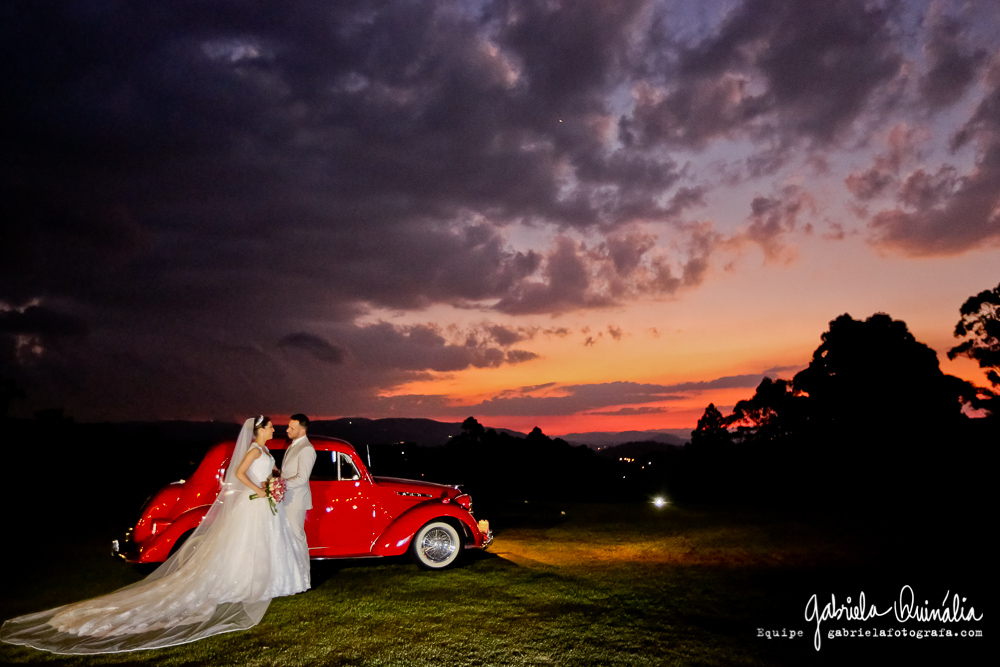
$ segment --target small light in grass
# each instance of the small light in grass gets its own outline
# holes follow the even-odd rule
[[[663,508],[666,504],[666,500],[662,497],[656,497],[653,501],[654,506],[658,508]]]

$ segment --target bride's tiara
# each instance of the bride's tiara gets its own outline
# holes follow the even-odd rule
[[[263,414],[255,419],[254,426],[260,426],[264,418]]]

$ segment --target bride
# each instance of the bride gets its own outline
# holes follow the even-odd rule
[[[275,433],[270,418],[262,416],[245,421],[218,496],[197,529],[175,554],[143,580],[103,596],[8,620],[1,626],[0,640],[62,654],[106,653],[158,648],[191,642],[212,635],[253,627],[261,620],[272,598],[306,591],[310,585],[308,553],[303,554],[281,505],[273,516],[262,487],[275,464],[265,444]],[[255,493],[261,500],[250,500]]]

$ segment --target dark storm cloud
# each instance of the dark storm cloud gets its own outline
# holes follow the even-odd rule
[[[953,148],[958,149],[968,143],[974,143],[976,148],[976,165],[968,173],[960,175],[955,167],[945,164],[932,174],[919,169],[909,175],[897,195],[898,207],[878,212],[871,220],[872,242],[877,245],[898,250],[914,256],[957,254],[977,247],[1000,244],[1000,100],[1000,60],[994,60],[985,80],[989,89],[970,120],[953,138]]]
[[[800,214],[812,206],[812,197],[799,187],[788,186],[779,195],[772,197],[757,196],[751,202],[751,214],[749,218],[749,224],[744,233],[744,238],[759,245],[763,251],[766,261],[775,261],[781,259],[786,247],[783,239],[789,233],[795,230]]]
[[[725,240],[708,225],[694,224],[685,226],[686,247],[684,252],[685,260],[679,264],[654,249],[656,238],[649,234],[628,229],[608,235],[603,243],[592,248],[567,236],[557,237],[553,248],[545,257],[538,276],[518,282],[495,305],[496,310],[509,314],[559,313],[582,309],[598,309],[618,306],[641,295],[672,295],[682,288],[698,286],[703,279],[711,255]]]
[[[643,258],[655,245],[656,239],[652,235],[635,232],[609,238],[606,243],[607,251],[617,273],[621,275],[628,275],[640,266]]]
[[[511,253],[493,224],[537,220],[569,225],[614,224],[650,215],[675,216],[691,203],[691,188],[662,205],[657,202],[679,177],[672,160],[627,150],[605,151],[611,124],[605,95],[622,80],[626,34],[643,3],[577,2],[562,8],[541,3],[496,3],[482,16],[400,3],[293,3],[287,11],[271,12],[230,2],[209,2],[168,9],[80,3],[75,10],[24,11],[5,25],[11,95],[5,97],[16,160],[5,166],[12,195],[23,202],[11,220],[13,284],[25,298],[56,291],[121,303],[136,297],[123,286],[166,285],[164,291],[144,290],[148,301],[188,297],[174,281],[209,262],[224,270],[265,258],[278,265],[292,265],[295,243],[347,269],[323,277],[338,297],[390,307],[420,307],[432,302],[502,298],[541,266],[537,255]],[[72,284],[80,266],[104,267],[115,250],[106,285]],[[66,229],[78,229],[80,237],[112,239],[117,246],[85,257]]]
[[[965,27],[955,17],[939,16],[929,19],[929,33],[925,49],[928,62],[928,70],[919,78],[919,90],[926,104],[932,109],[937,110],[945,108],[957,102],[964,94],[975,79],[977,71],[987,58],[987,52],[980,48],[969,50],[964,45],[967,41]]]
[[[877,154],[871,167],[865,170],[852,173],[845,179],[845,184],[854,197],[861,202],[868,202],[891,192],[897,186],[902,169],[919,158],[921,144],[928,139],[928,133],[925,129],[911,126],[904,123],[899,123],[891,128],[885,136],[885,149]]]
[[[513,344],[524,340],[529,340],[533,338],[537,332],[536,328],[514,327],[485,323],[484,328],[489,337],[501,347],[508,347]]]
[[[688,209],[705,205],[705,194],[706,188],[702,186],[695,187],[679,187],[676,192],[671,198],[665,212],[668,217],[673,218],[680,216],[682,212]]]
[[[732,10],[715,33],[679,51],[676,65],[662,87],[643,83],[637,88],[635,117],[622,121],[626,136],[639,145],[664,143],[697,147],[715,138],[737,135],[774,136],[782,146],[802,136],[822,144],[831,141],[857,118],[880,88],[899,73],[902,61],[890,20],[892,3],[867,3],[845,0],[809,4],[796,0],[747,0]]]
[[[850,174],[845,181],[850,192],[860,201],[869,201],[882,195],[896,180],[893,174],[882,171],[876,168],[871,168],[865,171]]]
[[[522,252],[509,250],[498,231],[485,223],[440,228],[423,221],[415,221],[390,233],[358,230],[305,231],[288,242],[301,247],[296,258],[283,267],[290,275],[306,275],[341,299],[345,296],[391,308],[421,308],[440,302],[460,305],[490,299],[515,289],[543,263],[544,256],[534,251]]]
[[[470,367],[483,368],[495,368],[505,364],[522,363],[538,357],[535,353],[524,350],[508,349],[509,345],[497,345],[494,341],[495,332],[485,333],[479,330],[449,332],[434,324],[397,326],[386,322],[371,325],[338,327],[337,341],[346,347],[357,360],[359,366],[364,369],[402,371],[430,371],[445,372],[462,370]]]
[[[35,304],[16,307],[0,302],[0,377],[3,377],[2,368],[16,366],[34,368],[42,356],[49,357],[60,354],[63,349],[85,340],[90,328],[82,318],[74,314]]]
[[[561,312],[586,307],[606,307],[615,303],[611,297],[594,289],[591,283],[595,282],[585,248],[581,248],[566,236],[557,239],[556,248],[548,257],[543,270],[542,280],[521,283],[497,304],[497,310],[510,314]]]
[[[561,8],[528,3],[486,3],[484,13],[443,4],[291,2],[278,10],[236,1],[159,6],[84,1],[70,5],[40,3],[0,9],[5,131],[0,301],[66,303],[100,321],[87,343],[56,357],[44,347],[30,370],[9,359],[2,371],[34,386],[33,400],[62,400],[73,411],[95,415],[92,395],[137,415],[171,416],[184,400],[197,403],[189,388],[204,386],[220,412],[250,402],[301,403],[313,395],[334,396],[332,404],[313,401],[311,409],[342,410],[423,373],[529,362],[536,354],[511,348],[522,334],[502,328],[468,342],[447,340],[431,329],[355,326],[351,322],[370,308],[419,309],[438,303],[467,307],[499,301],[540,302],[524,295],[548,278],[541,301],[565,309],[608,303],[610,297],[588,292],[571,252],[510,249],[508,229],[517,224],[615,225],[649,214],[680,215],[682,202],[658,202],[680,177],[672,159],[607,148],[613,127],[605,96],[621,80],[625,35],[644,2],[580,2]],[[171,388],[169,400],[149,397],[149,387]],[[78,376],[79,386],[57,380]]]
[[[75,316],[37,305],[32,305],[19,309],[0,309],[0,335],[34,335],[50,337],[85,335],[88,331],[88,326],[82,320]]]
[[[950,165],[944,165],[934,174],[928,174],[922,168],[910,174],[902,185],[899,194],[900,203],[907,207],[920,210],[927,210],[937,206],[951,196],[958,186],[959,180],[956,169]]]
[[[297,332],[285,336],[278,342],[278,346],[285,349],[298,349],[323,362],[334,364],[340,364],[344,362],[345,354],[344,350],[334,345],[322,338],[305,332]]]

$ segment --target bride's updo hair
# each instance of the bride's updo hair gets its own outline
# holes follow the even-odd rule
[[[267,424],[271,423],[271,419],[265,415],[261,415],[255,418],[254,417],[253,435],[256,436],[261,429],[267,426]]]

